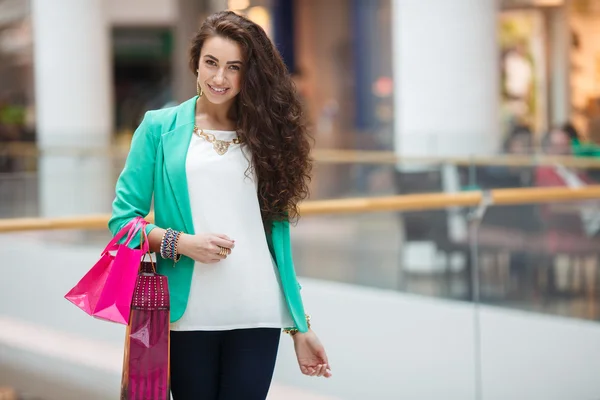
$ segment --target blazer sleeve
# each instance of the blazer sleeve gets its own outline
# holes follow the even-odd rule
[[[152,117],[150,112],[146,112],[142,121],[134,133],[128,155],[123,169],[117,181],[115,191],[116,196],[112,204],[112,214],[107,226],[114,236],[132,219],[139,216],[145,218],[149,213],[151,208],[154,189],[154,178],[158,140],[152,130]],[[146,228],[147,234],[156,227],[154,224],[148,224]],[[138,233],[131,243],[140,243],[140,234]]]

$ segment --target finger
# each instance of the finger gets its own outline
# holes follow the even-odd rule
[[[228,240],[233,241],[228,235],[215,233],[215,234],[212,235]]]
[[[304,366],[300,366],[301,372],[305,375],[309,375],[310,373],[309,369],[308,368]]]
[[[221,235],[214,235],[214,236],[211,241],[212,243],[217,245],[220,246],[228,248],[233,248],[234,246],[234,241],[224,235],[220,236]]]
[[[317,372],[317,369],[314,367],[309,367],[310,375],[311,376],[315,376]]]
[[[215,246],[212,251],[213,255],[212,256],[220,259],[224,259],[231,254],[231,249],[225,248],[226,247]]]
[[[326,378],[330,378],[332,375],[332,373],[330,369],[326,369],[324,375],[322,375]]]
[[[319,376],[320,370],[321,370],[320,365],[318,365],[314,367],[314,373],[311,374],[311,376]]]
[[[225,249],[226,251],[225,257],[231,254],[232,250],[230,249],[229,248],[216,246],[217,247],[213,250],[220,256],[224,256],[223,255],[219,253],[221,253],[221,249]]]
[[[325,366],[326,365],[322,364],[317,367],[317,372],[316,376],[321,377],[322,377],[325,371]]]

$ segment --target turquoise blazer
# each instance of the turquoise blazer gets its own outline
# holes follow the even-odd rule
[[[123,170],[118,179],[116,186],[116,195],[112,207],[112,215],[107,225],[114,236],[133,217],[148,215],[154,198],[155,225],[150,223],[145,230],[149,233],[154,227],[170,228],[190,234],[194,233],[185,167],[186,157],[195,121],[195,107],[197,96],[175,107],[147,112],[133,136],[129,153]],[[272,226],[271,234],[267,238],[269,248],[278,268],[283,291],[289,310],[296,327],[302,332],[308,331],[303,304],[292,258],[289,221],[275,221]],[[186,308],[195,260],[183,256],[178,263],[158,257],[157,272],[168,277],[171,300],[171,323],[181,318]],[[139,243],[139,235],[133,243]]]

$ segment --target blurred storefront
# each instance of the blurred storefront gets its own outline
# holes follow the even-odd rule
[[[87,45],[107,43],[108,51],[79,52],[80,41],[69,40],[45,53],[38,47],[55,46],[58,33],[48,27],[55,39],[42,35],[36,49],[33,45],[34,32],[44,30],[50,14],[32,21],[32,5],[45,3],[39,0],[5,0],[0,2],[0,99],[3,137],[13,137],[15,122],[19,127],[18,140],[34,140],[46,103],[67,104],[103,104],[105,96],[111,104],[94,121],[109,121],[110,133],[97,133],[114,141],[115,133],[132,133],[143,110],[171,105],[194,93],[193,77],[187,68],[187,45],[190,34],[207,13],[229,7],[262,25],[278,46],[302,94],[318,147],[375,150],[392,150],[405,155],[419,155],[435,149],[437,155],[455,155],[461,152],[494,152],[515,124],[526,124],[539,137],[552,126],[571,121],[588,137],[591,123],[600,113],[600,0],[458,0],[451,10],[445,0],[428,0],[415,3],[401,0],[174,0],[90,1],[88,9],[70,7],[71,0],[60,0],[76,20],[78,12],[90,13],[103,22],[68,28],[78,37],[87,37]],[[67,67],[85,58],[93,59],[94,69],[84,78],[80,69]],[[458,24],[451,31],[453,21],[479,20],[492,22],[495,17],[496,31],[487,26]],[[474,145],[457,147],[451,135],[441,136],[440,132],[453,130]],[[470,78],[486,95],[464,89]],[[58,95],[44,79],[54,82],[56,87],[71,88]],[[78,76],[93,87],[69,84]],[[102,29],[101,35],[87,35],[85,30]],[[47,79],[49,66],[61,71]],[[457,33],[457,27],[471,32],[463,37]],[[491,36],[476,43],[471,38],[483,35]],[[496,47],[496,56],[487,50],[491,45]],[[455,103],[452,111],[443,104]],[[461,122],[453,125],[448,116]],[[477,46],[483,53],[469,51]]]
[[[32,44],[32,38],[31,25],[29,20],[30,10],[27,2],[16,0],[8,0],[0,2],[0,143],[11,141],[33,141],[33,83],[31,78],[33,65],[31,48]],[[0,158],[0,172],[3,168]]]
[[[173,102],[171,57],[173,52],[173,34],[171,29],[167,27],[115,27],[112,31],[113,65],[114,101],[115,124],[118,134],[124,135],[123,141],[128,139],[146,110],[161,108]]]
[[[503,0],[499,20],[499,39],[501,55],[502,99],[503,126],[506,133],[516,120],[528,126],[539,136],[554,127],[571,121],[584,138],[594,136],[589,127],[600,111],[600,0]]]
[[[570,102],[573,120],[576,126],[592,141],[600,145],[600,14],[600,0],[574,0],[571,5],[569,20],[571,40],[571,45],[569,54],[570,72]]]

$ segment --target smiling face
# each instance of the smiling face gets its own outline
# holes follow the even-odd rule
[[[241,48],[239,44],[234,41],[219,36],[215,36],[206,40],[201,50],[198,65],[198,81],[206,98],[212,103],[217,104],[225,104],[233,101],[240,91],[242,83],[243,61]]]

